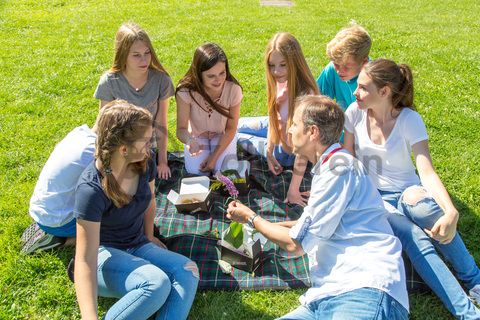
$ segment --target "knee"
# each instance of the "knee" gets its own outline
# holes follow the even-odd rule
[[[430,229],[440,217],[444,214],[442,209],[428,192],[422,187],[417,186],[406,189],[402,197],[401,204],[401,208],[404,214],[408,216],[416,224],[422,228]]]
[[[142,281],[136,286],[140,289],[144,291],[145,295],[152,297],[160,301],[164,301],[168,296],[171,290],[171,283],[169,278],[167,274],[157,267],[153,265],[149,265],[148,268],[143,268],[142,273]]]
[[[184,264],[183,269],[191,274],[194,278],[198,280],[199,278],[199,270],[197,264],[193,261],[190,260]]]
[[[413,206],[417,205],[417,203],[427,197],[427,194],[426,189],[420,186],[416,186],[414,187],[409,188],[404,192],[403,197],[403,202],[408,205]]]

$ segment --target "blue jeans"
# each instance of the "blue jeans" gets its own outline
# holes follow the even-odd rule
[[[437,251],[450,263],[457,277],[469,289],[480,283],[480,271],[473,258],[468,251],[458,233],[449,244],[442,244],[430,238],[423,230],[431,228],[434,224],[444,213],[433,198],[428,194],[414,205],[406,203],[403,199],[404,193],[383,191],[379,190],[383,200],[398,209],[397,213],[389,214],[388,219],[394,233],[400,240],[404,249],[417,272],[453,315],[460,319],[480,319],[480,310],[472,303],[455,277],[441,258]]]
[[[55,236],[65,238],[69,238],[76,237],[76,220],[75,218],[71,220],[71,221],[64,225],[57,227],[50,227],[37,223],[40,228],[46,233],[51,234]]]
[[[237,141],[241,148],[251,154],[255,155],[259,155],[266,159],[267,153],[267,140],[269,119],[266,115],[261,117],[243,117],[239,119],[237,134]],[[287,153],[279,144],[274,147],[273,155],[282,166],[293,166],[295,159],[295,155]]]
[[[157,312],[155,319],[186,319],[194,299],[199,278],[196,264],[186,257],[159,247],[150,242],[141,246],[125,250],[102,246],[99,247],[97,276],[98,282],[98,296],[121,298],[106,312],[105,319],[146,319]]]
[[[389,320],[408,320],[408,313],[405,308],[388,294],[380,290],[372,288],[361,288],[335,296],[328,297],[314,301],[307,305],[303,305],[282,317],[278,320],[320,320],[337,319],[348,320],[352,319],[361,320],[363,319],[368,320],[382,319]]]

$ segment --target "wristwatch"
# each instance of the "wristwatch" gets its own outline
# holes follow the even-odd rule
[[[255,213],[254,215],[248,218],[247,222],[250,227],[255,228],[254,221],[257,216],[259,215]]]

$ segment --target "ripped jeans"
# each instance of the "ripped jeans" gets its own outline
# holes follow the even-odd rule
[[[199,279],[198,269],[195,263],[186,257],[177,253],[163,249],[150,242],[141,246],[125,250],[103,246],[99,247],[97,276],[98,282],[98,296],[120,298],[107,312],[104,319],[146,319],[157,312],[155,319],[186,319],[194,299]]]
[[[465,292],[438,253],[450,264],[457,278],[469,289],[480,283],[480,270],[465,246],[458,232],[449,244],[441,244],[437,241],[430,238],[423,230],[432,228],[435,223],[444,213],[436,202],[426,191],[422,186],[413,186],[408,188],[403,192],[392,192],[379,190],[383,200],[398,209],[397,213],[388,214],[388,220],[395,234],[401,242],[403,249],[407,254],[417,272],[431,289],[440,299],[448,310],[458,319],[480,319],[480,311],[470,300]],[[416,203],[406,201],[404,198],[408,191],[418,191],[421,195]]]

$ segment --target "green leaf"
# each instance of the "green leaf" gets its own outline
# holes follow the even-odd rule
[[[232,222],[229,227],[227,233],[225,234],[224,241],[225,241],[229,243],[234,247],[238,249],[242,244],[243,242],[243,225],[237,222]]]

